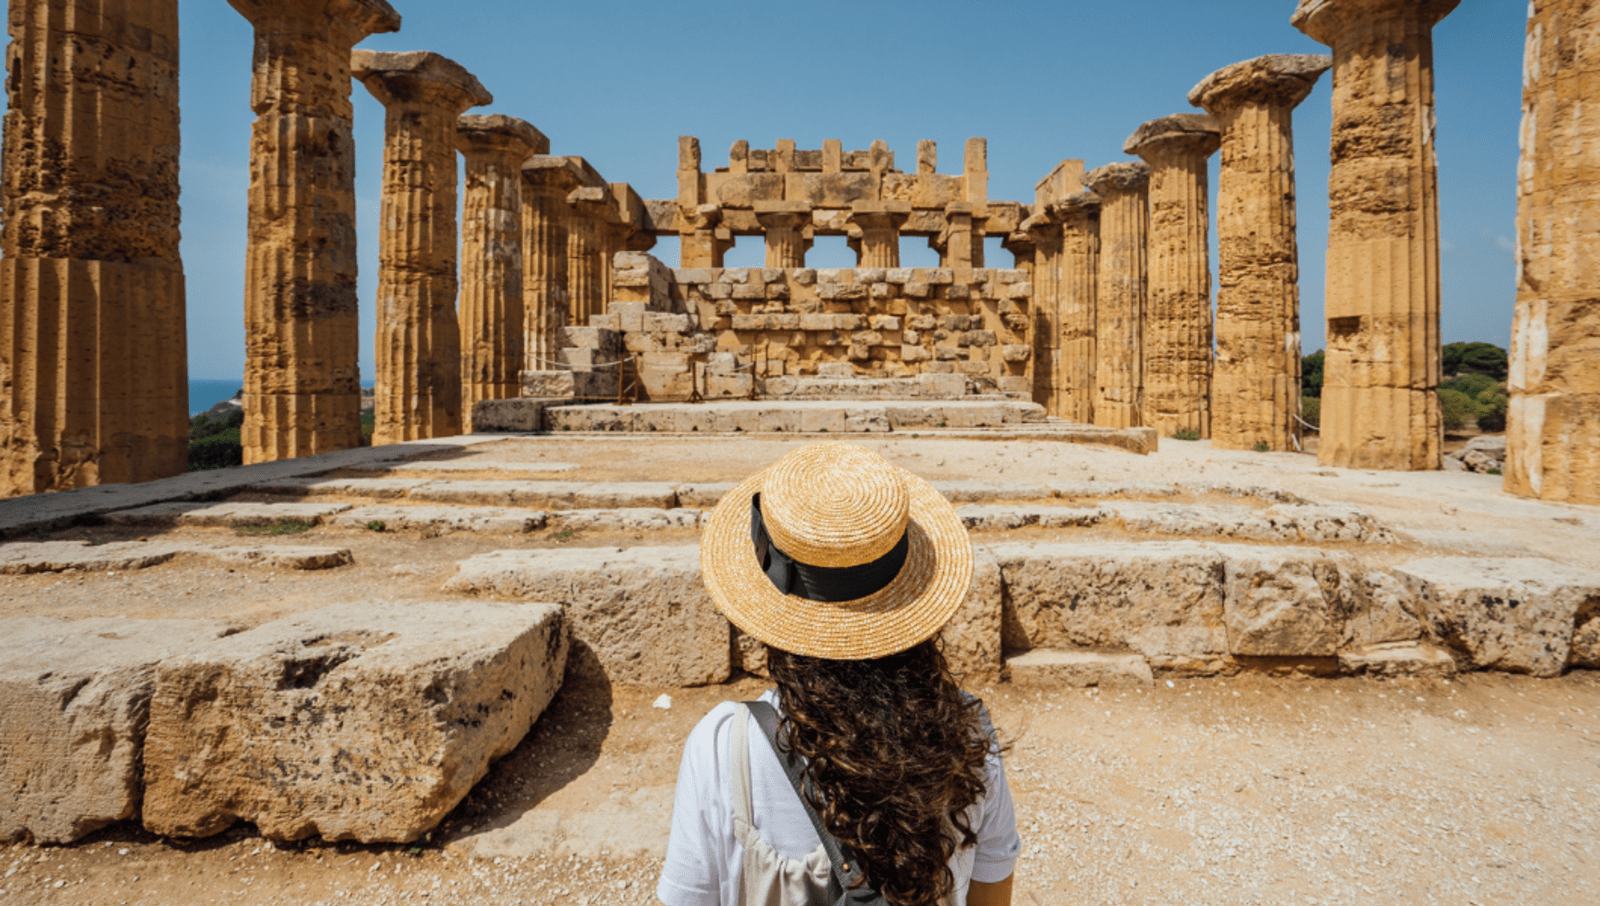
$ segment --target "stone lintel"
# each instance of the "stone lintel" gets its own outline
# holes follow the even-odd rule
[[[913,211],[910,202],[893,200],[885,201],[855,201],[851,203],[852,216],[866,214],[908,215]]]
[[[1085,174],[1085,184],[1098,195],[1103,196],[1113,191],[1127,192],[1144,190],[1148,184],[1150,172],[1149,166],[1142,162],[1119,162],[1102,166]]]
[[[1127,139],[1123,147],[1125,153],[1141,157],[1148,162],[1151,157],[1167,154],[1208,157],[1221,147],[1221,126],[1213,116],[1201,114],[1176,114],[1145,122]]]
[[[559,191],[564,195],[579,186],[585,184],[584,174],[572,158],[556,156],[546,156],[538,155],[526,159],[522,166],[522,174],[525,182],[534,186],[547,188]]]
[[[708,230],[714,228],[720,221],[722,217],[722,211],[720,206],[712,204],[701,204],[691,211],[686,211],[682,213],[694,230]]]
[[[1318,80],[1333,64],[1329,55],[1301,54],[1270,54],[1227,66],[1206,77],[1189,92],[1187,99],[1192,105],[1216,114],[1251,103],[1294,108],[1308,96]]]
[[[758,218],[764,214],[800,214],[809,215],[813,209],[812,202],[800,200],[802,201],[756,201],[753,205],[753,209]]]
[[[621,223],[635,231],[645,228],[648,218],[643,200],[628,182],[612,182],[609,186],[615,208]]]
[[[1032,256],[1037,248],[1035,237],[1028,231],[1020,229],[1007,234],[1002,240],[1002,246],[1004,250],[1020,257]]]
[[[330,25],[341,28],[347,33],[342,37],[352,45],[369,35],[399,32],[402,20],[400,15],[386,0],[227,0],[233,8],[256,27],[272,20],[322,18],[328,20]]]
[[[384,52],[357,49],[351,52],[352,76],[363,83],[384,106],[399,104],[441,104],[458,106],[463,109],[493,103],[493,95],[461,64],[432,51]]]
[[[581,215],[596,220],[620,223],[621,219],[617,211],[614,198],[609,187],[583,186],[574,189],[567,194],[567,202]]]
[[[1353,25],[1387,19],[1415,17],[1427,28],[1431,28],[1456,8],[1462,0],[1300,0],[1291,20],[1293,26],[1319,42],[1332,46],[1339,36]]]
[[[519,152],[524,156],[549,154],[550,141],[539,129],[521,119],[501,114],[464,114],[458,118],[457,133],[457,148],[464,154],[480,151],[502,150]]]

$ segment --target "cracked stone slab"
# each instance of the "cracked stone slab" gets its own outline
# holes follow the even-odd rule
[[[1109,517],[1110,512],[1102,508],[1084,508],[1067,506],[969,504],[956,507],[957,515],[969,531],[1002,531],[1034,526],[1047,527],[1086,527],[1095,525]]]
[[[319,478],[311,477],[279,479],[257,483],[251,486],[251,490],[268,493],[302,496],[347,496],[379,499],[404,497],[429,482],[425,478]]]
[[[137,817],[142,791],[141,765],[147,716],[157,663],[169,657],[192,651],[232,631],[225,623],[194,620],[135,620],[120,618],[61,619],[33,617],[0,619],[0,842],[31,836],[36,843],[68,844],[112,822]]]
[[[693,686],[726,681],[731,672],[731,626],[714,607],[701,581],[698,545],[628,548],[576,548],[498,551],[475,556],[461,563],[455,576],[446,583],[445,591],[555,602],[566,606],[572,632],[574,668],[618,682],[664,686]]]
[[[431,829],[523,738],[560,687],[568,651],[566,620],[557,605],[454,601],[434,603],[343,603],[268,624],[162,662],[156,672],[145,751],[143,820],[147,830],[168,835],[209,836],[245,820],[273,840],[298,840],[317,834],[330,841],[411,842]]]
[[[190,502],[170,502],[106,514],[105,520],[114,524],[136,524],[233,527],[292,521],[313,525],[322,524],[332,516],[350,509],[352,505],[340,503],[229,503],[213,504]]]
[[[1377,645],[1339,653],[1338,658],[1341,671],[1345,673],[1384,676],[1453,676],[1456,672],[1456,661],[1444,650],[1429,644],[1412,642]]]
[[[1085,650],[1036,649],[1006,658],[1005,662],[1011,683],[1023,686],[1060,686],[1089,687],[1146,686],[1153,685],[1154,679],[1150,665],[1146,658],[1136,653],[1122,653]]]
[[[1169,535],[1235,538],[1266,541],[1315,543],[1348,542],[1391,544],[1397,542],[1394,534],[1359,507],[1281,504],[1259,509],[1246,506],[1112,502],[1104,507],[1130,531]]]
[[[1007,500],[1049,499],[1056,495],[1049,485],[971,481],[935,481],[929,483],[952,503],[980,503]]]
[[[491,481],[434,481],[412,490],[409,495],[411,500],[478,505],[516,506],[553,510],[645,507],[667,509],[677,506],[676,486],[665,482],[576,482],[495,480]]]
[[[355,508],[334,518],[333,525],[343,528],[367,529],[374,523],[383,523],[382,531],[452,531],[503,534],[520,534],[539,530],[547,524],[549,514],[543,511],[508,507],[473,507],[416,505],[406,506],[371,505]]]
[[[555,462],[522,462],[473,458],[461,460],[431,460],[396,462],[377,462],[350,467],[354,470],[407,473],[426,472],[499,472],[535,474],[574,471],[580,468],[579,464]]]
[[[689,508],[617,508],[613,509],[579,509],[560,511],[551,514],[550,528],[557,531],[630,531],[692,528],[699,528],[702,517],[702,510]]]
[[[49,542],[13,542],[0,545],[0,574],[24,574],[72,570],[89,571],[137,570],[165,563],[180,555],[200,556],[224,562],[298,569],[323,569],[346,565],[354,561],[351,553],[347,548],[280,545],[218,545],[206,543],[154,541],[113,542],[97,545],[84,541],[53,541]]]

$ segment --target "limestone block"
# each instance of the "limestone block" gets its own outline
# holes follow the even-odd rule
[[[1003,589],[999,564],[985,547],[974,545],[974,569],[971,587],[962,605],[941,630],[943,653],[963,686],[968,688],[1000,681],[1002,664],[1001,621]]]
[[[274,622],[164,662],[157,671],[144,763],[146,828],[161,834],[208,837],[241,820],[253,822],[263,835],[276,840],[298,840],[318,833],[325,839],[408,843],[434,827],[527,732],[560,687],[568,651],[566,619],[558,606],[451,601],[432,603],[344,603]]]
[[[1230,654],[1275,657],[1331,656],[1337,652],[1347,622],[1358,613],[1362,601],[1358,566],[1346,555],[1330,555],[1314,549],[1222,545],[1215,548],[1224,560],[1226,575],[1226,598],[1224,614]]]
[[[1405,585],[1386,572],[1371,570],[1361,577],[1362,584],[1358,611],[1347,621],[1342,648],[1356,649],[1400,643],[1414,642],[1422,636],[1422,628],[1415,597]]]
[[[1002,357],[1006,362],[1019,363],[1028,361],[1031,357],[1032,347],[1027,345],[1005,345],[1001,347]]]
[[[1101,523],[1111,516],[1111,511],[1104,508],[1084,508],[1035,504],[970,504],[957,507],[957,514],[968,531],[992,531],[1011,530],[1035,525],[1054,528],[1091,526]]]
[[[481,400],[474,404],[470,417],[469,429],[475,433],[499,432],[518,433],[545,431],[544,412],[549,407],[566,403],[568,399],[534,398],[525,397],[520,399]]]
[[[226,624],[204,621],[95,618],[74,621],[31,617],[0,620],[0,806],[0,841],[9,842],[29,835],[38,844],[70,843],[114,821],[137,817],[141,795],[140,768],[156,664],[166,658],[185,653],[227,634]]]
[[[1026,687],[1121,687],[1153,685],[1154,679],[1148,659],[1136,653],[1118,653],[1088,650],[1035,649],[1006,659],[1005,666],[1011,683]]]
[[[106,521],[113,523],[133,523],[196,526],[223,526],[234,527],[293,520],[310,526],[324,523],[331,517],[351,508],[349,504],[333,503],[236,503],[208,504],[188,502],[165,503],[106,514]]]
[[[1578,615],[1569,658],[1569,664],[1574,667],[1595,669],[1600,667],[1600,606],[1586,612],[1581,610]]]
[[[690,508],[673,508],[625,507],[608,509],[594,508],[566,510],[550,514],[551,530],[594,531],[634,531],[699,528],[702,511]]]
[[[990,547],[1001,568],[1006,590],[1003,632],[1007,648],[1090,648],[1133,649],[1146,657],[1153,666],[1207,672],[1218,670],[1227,650],[1224,610],[1225,569],[1222,556],[1195,543],[1004,544]]]
[[[447,591],[555,601],[565,606],[572,630],[574,669],[603,675],[615,682],[662,686],[692,686],[725,681],[731,671],[730,626],[711,603],[701,580],[697,546],[497,551],[463,561],[456,576],[445,585]]]
[[[378,499],[404,497],[417,489],[429,484],[429,480],[421,478],[379,478],[325,479],[312,477],[279,479],[259,482],[250,486],[251,490],[269,493],[300,496],[348,496]]]
[[[1408,562],[1392,572],[1417,598],[1417,606],[1430,637],[1464,654],[1474,666],[1542,676],[1557,676],[1567,665],[1578,614],[1600,606],[1600,573],[1573,568],[1541,558],[1513,558],[1494,560],[1463,558],[1432,558]]]
[[[1342,673],[1384,676],[1453,676],[1456,672],[1456,663],[1448,652],[1428,644],[1402,642],[1368,647],[1340,653],[1338,659]]]
[[[13,542],[0,545],[0,575],[15,575],[76,569],[82,571],[116,571],[142,569],[169,561],[183,550],[181,545],[171,543],[115,542],[91,546],[86,541],[54,541],[50,542]]]
[[[365,506],[353,509],[333,519],[333,525],[345,528],[371,530],[374,523],[381,523],[381,532],[415,531],[432,534],[458,531],[499,534],[520,534],[535,531],[545,526],[549,514],[538,510],[498,507],[423,506]]]
[[[309,546],[248,545],[244,546],[222,546],[203,551],[206,556],[222,562],[289,569],[308,570],[333,569],[354,563],[352,552],[346,548]]]

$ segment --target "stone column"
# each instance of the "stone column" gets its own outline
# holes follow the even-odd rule
[[[252,131],[245,311],[247,355],[244,382],[245,421],[241,432],[245,464],[311,455],[360,445],[357,273],[350,56],[352,46],[370,34],[398,31],[401,18],[385,0],[228,0],[256,28],[251,107],[258,116]]]
[[[568,194],[581,183],[581,173],[572,161],[560,156],[535,156],[525,161],[522,168],[523,190],[522,227],[524,271],[524,371],[554,370],[550,363],[556,359],[556,330],[567,325],[568,299],[568,254],[570,209],[567,203]]]
[[[0,497],[109,483],[141,482],[185,472],[187,467],[187,392],[184,277],[179,252],[179,34],[177,0],[107,3],[61,0],[11,1],[0,218],[0,443],[3,447]]]
[[[905,201],[857,201],[852,204],[848,222],[862,231],[858,267],[869,268],[899,268],[900,229],[911,213],[911,204]]]
[[[1208,158],[1220,147],[1220,126],[1212,116],[1179,114],[1144,123],[1125,143],[1124,152],[1142,157],[1150,167],[1150,219],[1144,387],[1145,407],[1152,426],[1167,437],[1184,430],[1202,438],[1211,437],[1212,322],[1210,294]]]
[[[575,326],[586,326],[591,315],[604,313],[606,272],[604,235],[610,199],[609,190],[598,187],[579,187],[568,193],[567,202],[572,209],[568,232],[568,287],[569,311],[564,323]]]
[[[1600,277],[1600,224],[1591,213],[1600,207],[1600,128],[1595,118],[1600,108],[1600,60],[1590,51],[1600,40],[1600,23],[1591,4],[1574,0],[1535,0],[1530,7],[1524,74],[1522,153],[1518,187],[1519,275],[1511,354],[1505,488],[1510,493],[1581,504],[1600,504],[1600,307],[1594,300]]]
[[[457,63],[431,51],[392,53],[357,50],[352,53],[352,72],[387,109],[380,235],[380,267],[377,299],[376,372],[374,445],[457,435],[462,432],[461,342],[457,310],[457,119],[468,108],[491,103],[493,99],[475,77]]]
[[[765,232],[765,266],[769,268],[803,268],[805,255],[812,242],[805,234],[811,225],[811,203],[804,201],[758,201],[754,203],[755,216]]]
[[[1328,336],[1321,413],[1319,461],[1326,465],[1382,469],[1439,469],[1442,428],[1437,394],[1441,361],[1437,165],[1434,143],[1433,28],[1460,0],[1301,0],[1292,21],[1297,28],[1333,49],[1333,130],[1326,305]]]
[[[719,226],[721,218],[721,208],[714,204],[702,204],[690,209],[682,209],[682,221],[690,228],[681,234],[680,266],[684,268],[722,268],[725,252],[733,245],[731,232]]]
[[[1189,101],[1215,115],[1223,130],[1218,209],[1219,273],[1216,332],[1218,349],[1213,386],[1213,445],[1222,449],[1253,449],[1262,442],[1275,451],[1298,449],[1301,361],[1292,114],[1331,63],[1330,57],[1315,55],[1269,55],[1229,66],[1210,75],[1190,92]]]
[[[930,237],[930,245],[941,254],[941,268],[964,268],[981,267],[982,245],[982,234],[974,236],[973,205],[967,202],[954,202],[947,204],[945,211],[945,225],[939,237]]]
[[[985,232],[988,214],[987,138],[976,137],[968,139],[964,148],[964,170],[965,200],[970,206],[972,217],[968,222],[970,226],[965,240],[971,267],[985,268]],[[951,264],[952,268],[964,266],[960,264]]]
[[[1144,342],[1147,286],[1146,258],[1149,215],[1148,184],[1150,167],[1142,163],[1115,163],[1091,171],[1084,177],[1087,187],[1102,199],[1100,234],[1100,256],[1096,293],[1096,393],[1093,412],[1095,425],[1115,428],[1144,426],[1143,407]]]
[[[1026,242],[1015,241],[1011,244],[1020,251],[1031,245],[1032,320],[1034,401],[1045,407],[1049,415],[1064,417],[1065,405],[1061,395],[1063,381],[1061,371],[1064,365],[1063,328],[1061,317],[1060,274],[1063,229],[1050,209],[1036,207],[1036,212],[1021,223],[1019,231],[1026,237]]]
[[[549,139],[522,119],[497,114],[460,116],[457,125],[457,147],[464,157],[466,180],[463,203],[460,307],[463,415],[469,418],[476,401],[512,398],[520,396],[520,374],[524,357],[524,322],[522,224],[522,163],[529,155],[548,153]]]
[[[1061,224],[1060,275],[1057,290],[1061,356],[1055,392],[1060,404],[1059,417],[1085,424],[1093,424],[1096,389],[1096,367],[1097,293],[1099,265],[1101,198],[1091,192],[1082,189],[1051,205],[1052,218]]]

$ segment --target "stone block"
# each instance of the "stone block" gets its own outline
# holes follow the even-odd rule
[[[1108,652],[1091,650],[1036,649],[1006,658],[1005,665],[1010,682],[1023,687],[1125,687],[1153,685],[1154,677],[1148,660],[1140,654]]]
[[[550,514],[549,526],[553,531],[645,531],[699,528],[702,513],[699,509],[677,508],[672,509],[628,507],[624,508],[563,510]]]
[[[1137,651],[1157,667],[1212,673],[1220,669],[1227,651],[1227,635],[1224,623],[1225,569],[1222,557],[1196,543],[1145,543],[1032,544],[1016,543],[991,546],[1005,581],[1004,642],[1008,648],[1090,648]]]
[[[686,333],[691,329],[690,320],[688,314],[656,312],[646,312],[643,317],[643,330],[654,333]]]
[[[967,376],[984,376],[989,374],[991,370],[990,364],[985,360],[964,360],[956,363],[956,373]]]
[[[1029,345],[1005,345],[1001,347],[1002,357],[1004,361],[1014,363],[1020,363],[1028,361],[1031,357],[1032,349]]]
[[[1000,682],[1002,666],[1001,624],[1003,587],[999,564],[986,548],[974,544],[974,567],[972,583],[962,605],[941,630],[945,656],[963,686],[968,688]]]
[[[476,556],[462,563],[456,576],[446,584],[447,591],[554,601],[564,606],[571,624],[574,670],[603,675],[615,682],[661,686],[693,686],[726,681],[731,671],[730,626],[712,604],[701,582],[697,545],[674,547],[603,548],[499,551]]]
[[[528,731],[560,686],[567,657],[567,623],[559,606],[452,601],[433,603],[344,603],[277,621],[163,662],[157,671],[144,764],[146,829],[167,835],[208,836],[247,820],[271,840],[298,840],[317,834],[329,841],[410,842],[433,828]]]
[[[1005,375],[997,379],[998,389],[1002,392],[1010,394],[1030,394],[1032,390],[1032,380],[1026,376]]]
[[[873,315],[868,317],[869,328],[874,331],[892,332],[901,330],[901,318],[884,315]]]
[[[137,817],[142,788],[141,768],[149,707],[158,662],[214,642],[229,631],[225,624],[205,621],[94,618],[72,621],[53,618],[27,617],[0,620],[0,841],[8,842],[29,836],[38,844],[68,844],[112,822]]]
[[[1338,651],[1347,623],[1361,610],[1362,592],[1357,564],[1347,555],[1330,555],[1314,549],[1220,545],[1214,549],[1224,558],[1226,574],[1226,598],[1224,616],[1230,653],[1245,656],[1288,657],[1332,656]]]
[[[510,433],[525,433],[545,430],[544,412],[549,406],[567,403],[566,399],[533,398],[524,397],[519,399],[481,400],[474,404],[470,419],[470,430],[475,433],[505,432]]]
[[[735,284],[732,288],[732,299],[743,301],[766,300],[766,288],[764,284],[756,283]]]
[[[1428,644],[1405,642],[1371,646],[1339,653],[1338,658],[1341,671],[1348,674],[1385,676],[1450,676],[1456,673],[1456,663],[1448,652]]]
[[[927,361],[931,359],[931,354],[927,347],[919,345],[903,345],[900,347],[901,353],[901,361],[908,363],[915,363]]]
[[[930,294],[930,284],[923,282],[912,281],[904,284],[902,291],[906,297],[913,299],[927,299]]]
[[[1475,666],[1548,677],[1558,675],[1567,666],[1578,615],[1600,609],[1600,573],[1570,567],[1542,558],[1514,558],[1491,560],[1464,558],[1431,558],[1409,562],[1391,571],[1414,594],[1425,629],[1432,639],[1463,654]]]
[[[988,330],[969,330],[960,335],[959,345],[969,347],[988,347],[996,345],[997,339],[994,331]]]
[[[380,523],[384,532],[415,531],[430,535],[452,532],[466,532],[490,534],[521,534],[539,530],[547,524],[548,514],[539,510],[502,507],[426,506],[368,506],[355,508],[335,518],[333,524],[344,528],[357,529],[370,529],[374,523]]]
[[[558,330],[558,348],[576,348],[597,350],[602,353],[601,360],[606,360],[606,353],[613,357],[620,350],[622,337],[620,333],[591,325],[584,327],[563,327]]]

